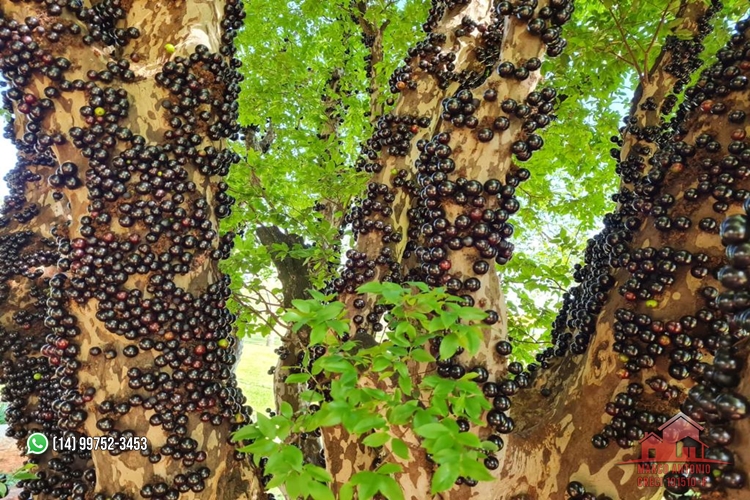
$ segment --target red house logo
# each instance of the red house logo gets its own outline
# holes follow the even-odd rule
[[[684,462],[699,463],[726,463],[721,461],[704,458],[708,446],[700,440],[700,433],[704,428],[681,412],[659,427],[658,432],[650,432],[640,440],[640,458],[619,463],[624,464],[663,463],[667,462],[674,463]]]
[[[650,432],[640,440],[640,458],[619,463],[637,465],[638,472],[636,476],[638,487],[658,487],[671,485],[692,488],[706,485],[706,477],[711,473],[713,466],[727,462],[705,458],[707,445],[700,440],[700,433],[704,428],[681,412],[659,427],[658,432]],[[689,476],[679,474],[689,473]]]

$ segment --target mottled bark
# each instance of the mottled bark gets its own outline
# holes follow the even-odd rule
[[[35,134],[15,134],[28,147],[48,144],[62,170],[56,178],[46,174],[44,179],[65,195],[70,226],[57,236],[62,257],[50,287],[57,304],[48,305],[46,323],[53,333],[45,349],[65,393],[56,407],[61,428],[112,438],[106,448],[91,452],[96,471],[96,498],[162,497],[235,499],[263,497],[258,476],[247,458],[236,451],[229,434],[248,419],[249,413],[232,372],[236,339],[231,333],[233,317],[226,308],[227,283],[216,265],[231,249],[231,237],[218,237],[218,219],[229,214],[231,201],[221,180],[236,157],[224,148],[224,140],[237,134],[235,101],[238,88],[232,44],[233,32],[242,27],[242,3],[191,1],[172,3],[112,0],[90,8],[73,1],[65,6],[14,1],[2,5],[4,76],[21,94],[12,96],[14,113],[20,119],[44,110],[48,113]],[[141,452],[128,448],[142,445],[145,437],[149,445]]]
[[[57,224],[65,225],[60,217],[62,202],[52,201],[51,192],[44,175],[53,172],[57,164],[47,150],[35,151],[22,147],[17,164],[6,177],[10,191],[0,211],[0,349],[2,355],[0,381],[3,385],[3,400],[9,403],[6,415],[9,426],[6,435],[17,439],[19,448],[26,453],[26,439],[32,432],[43,432],[50,440],[63,438],[64,433],[57,425],[53,405],[64,393],[55,377],[54,368],[43,354],[43,347],[51,330],[45,326],[50,276],[54,274],[58,255],[54,234]],[[50,448],[42,455],[29,455],[29,462],[34,464],[38,479],[25,481],[23,497],[27,498],[30,492],[37,494],[37,498],[58,498],[72,491],[83,493],[92,487],[92,473],[83,474],[92,464],[86,453],[58,452]],[[8,131],[25,128],[29,121],[24,119],[8,124]],[[75,434],[76,439],[84,434]]]
[[[578,273],[584,289],[572,292],[555,327],[556,348],[540,356],[544,369],[534,387],[512,398],[513,408],[508,414],[517,424],[499,455],[498,481],[470,488],[461,485],[440,498],[563,498],[569,480],[579,480],[593,492],[617,498],[651,498],[662,494],[655,489],[639,489],[633,477],[635,470],[616,463],[633,457],[637,439],[620,437],[624,449],[616,452],[614,442],[605,452],[592,449],[592,437],[601,435],[606,420],[602,405],[629,384],[653,382],[655,375],[673,379],[667,391],[657,394],[647,388],[634,407],[667,419],[681,408],[688,390],[708,364],[700,363],[697,351],[684,352],[686,339],[678,335],[681,321],[691,329],[697,315],[703,329],[716,328],[704,311],[717,308],[704,289],[719,284],[707,272],[720,266],[724,252],[714,231],[696,223],[710,216],[738,210],[736,200],[732,207],[718,207],[707,200],[705,188],[689,200],[682,193],[699,182],[701,156],[692,157],[681,141],[691,144],[705,131],[725,147],[745,132],[725,123],[727,111],[711,108],[689,113],[713,94],[696,97],[715,74],[690,94],[690,102],[679,111],[671,126],[661,118],[675,105],[675,96],[697,66],[695,47],[706,33],[711,12],[702,2],[686,2],[681,6],[682,28],[696,32],[694,40],[669,39],[652,70],[642,79],[624,137],[620,173],[626,186],[618,196],[622,209],[607,219],[608,230],[590,245],[587,256],[588,267]],[[422,143],[422,154],[388,149],[364,167],[374,173],[370,200],[385,201],[394,212],[374,215],[367,206],[351,216],[358,235],[357,253],[350,253],[349,271],[338,284],[353,318],[367,318],[353,326],[354,337],[377,333],[380,315],[371,300],[352,293],[356,285],[368,280],[429,279],[470,298],[469,302],[500,313],[477,360],[452,359],[447,366],[464,370],[486,367],[491,384],[505,376],[503,360],[493,359],[492,346],[504,336],[503,308],[496,274],[482,275],[478,292],[466,294],[467,283],[450,281],[475,275],[476,249],[465,248],[434,259],[430,249],[440,246],[421,225],[441,216],[449,228],[463,210],[442,192],[436,196],[422,176],[421,184],[398,191],[398,169],[429,174],[438,143],[450,145],[447,152],[461,178],[481,180],[512,178],[511,148],[520,161],[528,157],[515,140],[529,140],[531,132],[512,116],[499,138],[481,130],[498,115],[499,102],[509,97],[521,102],[534,89],[539,74],[534,72],[520,83],[494,76],[462,84],[473,91],[464,102],[469,102],[487,88],[498,92],[476,105],[476,131],[462,129],[445,105],[442,122],[433,120],[429,132],[450,132],[442,137],[435,135],[433,145]],[[391,84],[405,94],[381,128],[392,132],[373,138],[376,150],[397,132],[409,144],[425,131],[417,129],[410,135],[394,125],[418,108],[421,116],[442,101],[417,68],[402,74]],[[358,470],[374,466],[375,454],[341,429],[323,433],[331,472],[340,484]],[[666,323],[671,335],[650,341],[667,348],[673,362],[644,357],[645,344],[633,353],[632,345],[622,340],[623,319],[613,317],[618,309],[650,314],[649,321]],[[501,65],[500,73],[515,77],[514,68],[541,54],[544,48],[515,17],[504,18],[500,58],[515,65]],[[431,466],[418,454],[399,479],[408,498],[423,498],[429,487]],[[632,284],[654,273],[631,263],[645,259],[637,251],[629,262],[622,256],[648,246],[670,254],[663,259],[665,282]],[[418,198],[431,210],[442,209],[445,216],[425,215],[406,221],[403,215]],[[708,362],[718,343],[731,341],[731,337],[714,338],[697,347]],[[748,102],[745,93],[735,92],[725,101],[729,110],[739,110]],[[728,181],[712,171],[710,181],[744,187],[745,172]],[[472,51],[458,51],[454,62],[459,69],[474,62]],[[514,381],[522,388],[536,375],[524,373]],[[683,356],[693,357],[689,365],[693,380],[686,379]],[[505,433],[514,423],[506,419],[493,430]],[[731,195],[720,190],[713,198],[731,204]],[[373,230],[372,221],[381,221],[394,231]],[[607,300],[607,293],[614,285],[621,294]],[[487,18],[473,12],[469,17],[481,24]],[[399,234],[410,236],[410,247],[404,247]],[[378,263],[371,271],[359,272],[371,261]],[[434,274],[429,266],[444,263],[448,263]],[[672,256],[676,253],[678,272],[674,275]],[[419,441],[406,437],[414,452]],[[629,288],[644,286],[639,296]],[[692,274],[685,277],[692,258]],[[413,105],[421,99],[422,109]],[[492,427],[479,433],[484,437]]]
[[[512,232],[512,225],[504,223],[517,208],[511,187],[519,181],[513,159],[512,144],[525,141],[534,129],[523,122],[536,108],[518,117],[500,109],[503,101],[521,105],[540,80],[539,66],[530,61],[528,74],[511,79],[496,72],[500,60],[523,69],[530,59],[543,57],[546,44],[525,29],[527,22],[512,16],[498,15],[490,2],[475,1],[464,7],[433,3],[429,39],[411,55],[408,71],[399,70],[391,80],[392,89],[402,94],[393,112],[379,119],[376,132],[368,146],[379,155],[365,162],[364,169],[374,174],[368,189],[368,201],[352,212],[351,219],[358,234],[356,252],[348,255],[347,268],[338,284],[353,320],[352,335],[356,340],[378,334],[381,312],[376,309],[372,298],[354,293],[355,286],[369,280],[388,281],[417,280],[436,285],[447,285],[451,291],[465,296],[467,301],[489,312],[485,342],[475,360],[457,358],[450,363],[487,371],[484,380],[498,381],[504,374],[505,360],[492,355],[496,343],[505,338],[507,317],[498,277],[489,263],[485,272],[475,272],[473,263],[484,258],[504,264],[512,253],[512,245],[490,250],[471,247],[449,251],[431,264],[430,249],[445,244],[434,241],[423,227],[434,222],[429,210],[440,210],[449,227],[461,217],[468,217],[472,207],[454,200],[450,194],[436,195],[426,191],[440,182],[424,181],[438,161],[425,143],[449,145],[446,155],[455,165],[447,171],[449,182],[461,178],[479,183],[479,193],[489,180],[493,183],[486,191],[494,195],[507,185],[504,197],[487,196],[481,210],[504,211],[504,219],[497,221],[493,238],[506,239]],[[338,484],[345,482],[355,471],[374,467],[376,452],[361,445],[358,439],[339,428],[324,433],[328,466]],[[402,463],[405,471],[398,478],[407,498],[423,498],[430,486],[432,468],[412,431],[400,428],[395,432],[409,444],[414,460]],[[486,483],[471,488],[462,485],[440,496],[444,498],[488,498],[498,485]],[[476,123],[465,126],[449,113],[446,99],[456,101],[459,95],[476,110],[465,112]],[[427,366],[411,366],[414,381],[419,383]],[[379,213],[366,204],[379,201],[391,211]],[[461,228],[453,237],[472,233]],[[505,117],[507,123],[494,124],[497,117]],[[432,273],[431,265],[436,267],[445,264],[438,273]],[[384,386],[373,379],[363,383]],[[378,229],[374,224],[383,224],[387,229]],[[479,431],[484,438],[491,430]],[[430,51],[430,46],[439,47],[437,52]],[[377,264],[371,268],[362,262]]]
[[[703,89],[724,81],[707,72],[679,111],[672,126],[663,123],[663,101],[656,100],[646,109],[641,105],[651,96],[668,96],[675,84],[691,71],[692,60],[677,63],[680,79],[664,70],[673,54],[663,53],[636,96],[618,168],[624,182],[617,199],[619,211],[607,220],[608,229],[588,245],[587,267],[582,270],[582,291],[558,319],[554,352],[542,357],[549,368],[536,383],[551,394],[547,400],[537,394],[518,400],[513,414],[520,426],[509,438],[503,463],[503,477],[515,487],[492,498],[505,499],[524,493],[529,498],[562,498],[568,481],[578,480],[592,493],[620,499],[662,498],[663,488],[638,487],[636,466],[618,464],[641,456],[636,433],[656,430],[657,425],[636,425],[633,437],[609,438],[609,447],[599,451],[592,449],[592,437],[602,444],[611,420],[604,412],[606,402],[613,402],[609,409],[630,426],[635,425],[622,411],[631,408],[665,420],[681,410],[707,427],[728,425],[726,416],[702,414],[688,398],[688,389],[704,382],[703,371],[712,369],[712,358],[718,347],[734,344],[744,333],[722,326],[732,321],[717,303],[715,293],[726,289],[716,280],[716,272],[727,262],[718,234],[718,225],[726,216],[740,211],[742,196],[722,195],[728,183],[734,193],[749,187],[745,170],[718,169],[731,177],[729,181],[708,166],[719,165],[724,155],[703,149],[701,134],[708,134],[724,150],[746,131],[746,122],[712,107],[712,98],[727,105],[730,111],[750,111],[747,87],[735,88],[724,97]],[[742,421],[730,448],[736,452],[736,469],[744,470],[747,465]],[[593,336],[583,335],[574,321],[582,316],[594,321]],[[634,386],[644,394],[633,397],[632,407],[615,398]],[[697,23],[695,17],[684,22],[704,36],[705,20]],[[746,498],[746,490],[728,490],[726,498]],[[682,11],[700,15],[702,1]],[[607,305],[594,315],[589,300]],[[583,356],[571,356],[570,347],[587,350]],[[669,278],[654,289],[651,285],[663,276]],[[662,346],[663,354],[651,349],[652,344]],[[655,257],[643,256],[650,248],[655,250]],[[746,76],[747,64],[736,62]],[[706,192],[699,182],[706,182],[712,187]],[[671,248],[669,257],[656,256]],[[656,264],[654,272],[644,260]],[[610,271],[615,279],[608,283]],[[544,463],[544,469],[532,465]]]

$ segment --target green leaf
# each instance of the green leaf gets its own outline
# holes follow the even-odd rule
[[[384,356],[378,356],[373,359],[372,366],[372,371],[376,373],[380,372],[392,366],[392,361]]]
[[[484,338],[481,331],[477,328],[469,328],[467,332],[466,339],[466,348],[469,354],[474,355],[478,353],[482,346]]]
[[[285,383],[290,384],[300,384],[305,383],[309,381],[311,377],[311,375],[307,373],[298,373],[296,374],[291,374],[286,377]]]
[[[333,494],[329,488],[319,482],[313,481],[309,481],[307,485],[310,495],[315,500],[336,500]]]
[[[386,432],[379,432],[368,435],[362,442],[366,445],[375,448],[383,446],[390,438],[390,434]]]
[[[324,302],[329,299],[324,295],[318,291],[314,289],[308,289],[307,292],[313,299],[318,301],[319,302]]]
[[[461,475],[472,478],[479,481],[492,481],[494,478],[483,464],[475,460],[462,460],[460,470]]]
[[[309,473],[312,478],[318,481],[327,483],[333,481],[332,477],[329,472],[325,469],[321,467],[310,464],[306,464],[304,467],[305,471]]]
[[[370,500],[378,491],[380,482],[383,477],[373,472],[367,471],[357,472],[352,478],[351,482],[358,486],[358,496],[359,500]]]
[[[415,361],[428,363],[435,362],[435,358],[428,352],[424,349],[420,348],[416,348],[411,352],[411,356]]]
[[[310,300],[294,299],[291,304],[300,312],[307,314],[311,312],[316,302]]]
[[[27,472],[16,472],[13,474],[13,478],[18,481],[27,480],[31,480],[39,478],[36,474]]]
[[[257,421],[256,423],[259,429],[263,436],[270,438],[276,437],[276,427],[268,417],[262,413],[256,413]]]
[[[354,368],[349,361],[339,356],[330,356],[326,357],[320,358],[317,362],[321,367],[330,372],[337,373],[343,373],[347,371],[351,371],[355,369]]]
[[[394,437],[391,441],[391,446],[394,454],[401,459],[408,460],[410,455],[408,446],[406,444],[403,440]]]
[[[414,326],[408,321],[401,321],[397,326],[394,332],[395,336],[406,340],[413,339],[416,335],[416,330]]]
[[[479,438],[476,434],[469,432],[460,432],[457,437],[457,441],[458,443],[471,448],[481,448],[481,442]]]
[[[385,420],[379,415],[375,414],[376,415],[370,415],[360,419],[352,426],[351,432],[357,434],[361,434],[381,427],[385,424]]]
[[[449,359],[455,354],[458,349],[459,345],[458,336],[454,333],[450,333],[442,339],[440,346],[440,359]]]
[[[373,281],[362,285],[357,289],[358,293],[363,294],[371,293],[376,294],[380,294],[383,289],[383,284],[378,282]]]
[[[232,436],[232,440],[235,442],[246,440],[252,440],[256,439],[262,435],[256,424],[249,424],[242,427],[235,432]]]
[[[445,425],[441,423],[432,423],[423,425],[414,429],[415,433],[420,436],[426,438],[435,439],[441,436],[448,434],[449,432]]]
[[[354,494],[354,486],[352,482],[346,482],[342,487],[339,494],[340,500],[353,500]]]
[[[403,492],[400,486],[396,480],[392,478],[389,477],[382,479],[379,485],[379,490],[387,500],[404,500]]]
[[[418,401],[410,401],[409,402],[393,407],[389,413],[389,421],[395,425],[403,425],[407,423],[412,415],[418,410]]]
[[[328,331],[326,324],[316,324],[312,329],[310,335],[310,344],[314,346],[315,345],[322,344]]]
[[[379,474],[384,475],[388,475],[402,472],[404,468],[400,465],[395,463],[390,462],[386,462],[377,468],[376,471]]]
[[[431,486],[431,492],[433,495],[449,489],[453,486],[460,474],[459,466],[458,463],[452,462],[440,465],[433,476]]]
[[[444,329],[442,318],[439,316],[434,316],[429,322],[427,326],[428,333],[432,333],[437,332]]]

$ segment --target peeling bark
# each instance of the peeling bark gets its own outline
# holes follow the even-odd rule
[[[650,96],[667,96],[678,79],[665,73],[664,63],[672,56],[667,52],[659,59],[633,105],[630,130],[626,130],[619,172],[625,181],[618,198],[618,213],[607,221],[608,229],[590,244],[581,278],[586,289],[605,282],[590,263],[609,259],[614,279],[607,286],[611,291],[602,312],[594,317],[584,300],[562,312],[556,349],[541,358],[548,367],[535,385],[550,392],[549,401],[535,393],[517,402],[514,412],[520,431],[511,435],[504,455],[503,476],[515,486],[514,491],[499,494],[492,498],[511,498],[513,494],[525,494],[527,498],[561,498],[568,482],[575,479],[596,494],[621,499],[663,498],[664,489],[638,487],[636,466],[618,464],[639,457],[638,439],[620,437],[616,444],[613,438],[605,450],[592,450],[592,438],[601,435],[612,422],[603,411],[605,404],[637,383],[644,394],[634,398],[636,411],[647,411],[657,417],[668,418],[681,410],[709,428],[722,418],[708,418],[689,403],[688,392],[709,368],[718,345],[733,344],[741,334],[717,329],[728,319],[718,306],[712,291],[726,289],[716,280],[716,273],[726,262],[717,229],[721,219],[741,210],[735,198],[709,197],[710,192],[688,193],[702,182],[722,184],[701,162],[718,163],[720,156],[696,146],[695,155],[684,150],[684,144],[696,145],[704,132],[726,148],[747,125],[730,119],[727,114],[711,111],[710,95],[703,94],[706,83],[718,80],[708,72],[691,92],[671,126],[664,124],[658,111],[663,103],[657,100],[650,114],[640,105]],[[637,254],[650,247],[659,251],[669,246],[674,252],[688,252],[692,263],[678,260],[675,270],[639,273]],[[582,313],[596,319],[593,337],[573,340],[564,330],[577,334],[570,321]],[[731,91],[727,97],[713,97],[733,110],[748,110],[747,88]],[[638,320],[652,324],[635,332],[653,331],[656,339],[646,342],[639,335],[625,334],[634,324],[623,311],[632,312]],[[641,294],[659,273],[674,276],[674,282]],[[737,452],[736,469],[746,468],[742,436],[730,447]],[[740,171],[733,175],[732,190],[747,188],[747,175]],[[648,203],[668,194],[674,196],[674,203],[661,205],[667,210],[654,210],[659,203]],[[583,356],[570,356],[569,346],[589,344]],[[646,349],[650,342],[663,346],[665,354],[658,354]],[[747,492],[729,490],[727,498],[745,498]],[[702,35],[701,30],[693,17],[684,21]],[[694,358],[683,363],[674,360],[686,352]],[[718,220],[716,228],[698,224],[708,219]],[[700,16],[700,4],[686,10]],[[664,215],[678,227],[665,227]],[[549,464],[544,470],[533,466],[534,462]],[[579,297],[592,298],[594,292],[584,291]],[[650,126],[656,129],[641,136],[640,132]],[[713,204],[716,200],[728,203],[724,208]],[[647,142],[651,151],[636,149]],[[653,258],[657,265],[670,259]],[[610,406],[623,419],[622,410]],[[626,346],[638,346],[636,352]]]
[[[4,76],[17,94],[10,95],[17,120],[40,113],[46,117],[36,132],[27,135],[16,129],[18,147],[48,146],[61,167],[54,177],[47,172],[43,179],[65,195],[70,226],[57,236],[62,256],[58,273],[50,282],[55,305],[48,304],[46,322],[53,334],[44,348],[64,392],[55,405],[60,428],[111,438],[91,453],[96,470],[95,498],[264,498],[258,473],[230,441],[230,433],[250,418],[232,372],[236,339],[231,333],[233,317],[226,308],[227,284],[216,263],[231,249],[231,237],[218,238],[218,219],[227,216],[232,202],[221,179],[236,158],[224,148],[226,138],[235,138],[238,131],[234,102],[238,89],[232,45],[235,30],[242,27],[242,5],[238,2],[189,1],[173,3],[113,0],[89,6],[14,2],[1,6],[5,31],[0,42]],[[18,57],[30,64],[19,66]]]
[[[36,152],[28,149],[20,153],[16,167],[7,176],[10,192],[0,213],[0,332],[2,359],[0,380],[4,386],[2,399],[10,404],[6,413],[9,426],[7,435],[16,439],[21,450],[25,453],[27,437],[34,432],[43,432],[50,441],[63,438],[64,432],[57,427],[53,405],[63,392],[55,377],[54,369],[42,352],[47,335],[51,333],[44,323],[49,291],[48,280],[54,272],[58,254],[54,236],[57,224],[63,222],[59,217],[63,204],[51,200],[51,192],[41,174],[49,171],[57,165],[48,150]],[[59,452],[50,448],[42,455],[29,455],[28,463],[36,464],[35,473],[39,479],[23,481],[22,498],[28,498],[30,493],[36,493],[38,498],[59,498],[71,490],[80,493],[90,489],[92,480],[90,456],[85,453]]]
[[[483,258],[503,264],[512,256],[512,245],[495,248],[496,242],[511,236],[513,227],[504,221],[519,208],[513,197],[513,188],[526,177],[513,162],[513,145],[528,139],[536,128],[542,128],[549,120],[541,120],[532,126],[512,114],[514,110],[501,111],[501,104],[522,104],[541,79],[538,63],[547,48],[540,38],[527,31],[525,20],[497,14],[491,2],[473,1],[464,6],[434,2],[426,41],[411,52],[410,67],[398,70],[391,80],[392,90],[402,94],[393,112],[380,118],[363,169],[373,173],[366,200],[349,215],[357,237],[356,250],[348,253],[347,268],[336,284],[353,320],[351,338],[362,341],[379,335],[382,312],[371,297],[356,294],[355,287],[367,281],[424,281],[432,285],[447,285],[448,289],[488,312],[485,342],[477,357],[470,361],[461,356],[448,363],[465,366],[462,370],[486,370],[484,380],[498,381],[505,373],[505,361],[492,355],[496,343],[505,338],[507,315],[497,273],[489,263],[483,272],[474,271],[474,263]],[[448,227],[469,216],[472,207],[453,200],[451,196],[430,194],[429,169],[437,163],[434,150],[438,142],[449,146],[445,157],[455,162],[448,172],[448,180],[470,180],[490,192],[481,208],[486,211],[502,211],[505,217],[498,222],[492,249],[468,247],[449,251],[433,262],[430,248],[445,247],[423,228],[438,217],[446,220]],[[345,482],[355,471],[371,469],[377,462],[377,454],[341,428],[323,432],[328,465],[337,486]],[[408,428],[395,431],[410,446],[414,459],[403,464],[405,472],[397,476],[407,498],[423,498],[430,485],[432,467],[419,446],[419,440]],[[470,488],[467,484],[442,494],[440,498],[488,498],[498,486],[488,482]],[[476,122],[467,126],[447,110],[460,96],[475,109],[465,114]],[[500,60],[521,68],[515,80],[496,73]],[[518,117],[527,118],[543,102],[549,102],[540,114],[550,113],[552,104],[538,93],[532,107]],[[428,366],[414,366],[409,368],[418,384]],[[388,388],[366,373],[361,383]],[[431,272],[441,258],[446,265],[439,273]],[[520,162],[531,157],[531,152],[517,152]],[[472,234],[462,227],[452,237]],[[492,430],[484,429],[479,434],[485,438]],[[430,211],[441,210],[441,216],[430,215]],[[376,202],[388,210],[374,209]],[[494,123],[498,115],[507,121]]]

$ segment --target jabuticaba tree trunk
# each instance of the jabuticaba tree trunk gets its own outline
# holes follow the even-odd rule
[[[219,237],[218,220],[229,213],[232,202],[221,179],[236,158],[224,145],[237,134],[238,61],[232,57],[234,32],[242,26],[242,4],[236,0],[224,2],[190,0],[170,3],[141,0],[106,0],[93,6],[79,2],[4,2],[0,8],[0,52],[4,79],[12,85],[7,93],[17,118],[43,116],[34,131],[15,130],[17,140],[49,147],[59,168],[53,176],[45,172],[46,181],[66,198],[69,226],[58,232],[59,272],[50,281],[50,295],[45,324],[53,333],[44,348],[63,393],[54,404],[60,428],[109,438],[91,452],[96,472],[95,499],[162,498],[261,498],[258,473],[230,441],[230,433],[248,420],[250,411],[232,373],[236,340],[232,333],[233,316],[226,307],[229,287],[217,264],[231,249],[231,236]]]
[[[304,328],[294,333],[290,327],[283,339],[282,346],[278,349],[279,357],[274,373],[274,394],[277,410],[283,401],[290,404],[295,413],[307,405],[299,396],[307,387],[301,384],[286,384],[288,374],[298,371],[305,351],[309,349],[309,329]],[[369,116],[374,124],[379,115],[374,111],[380,108],[376,66],[383,61],[383,35],[389,24],[387,20],[379,26],[366,19],[368,2],[359,2],[352,6],[357,9],[351,20],[360,27],[364,43],[369,50],[365,60],[369,87]],[[308,291],[312,286],[312,272],[304,260],[287,255],[277,259],[270,251],[282,288],[283,308],[290,309],[293,300],[310,298]],[[340,69],[335,68],[327,84],[328,91],[321,97],[326,118],[318,135],[319,140],[328,142],[332,135],[338,135],[341,123],[342,103],[340,97]],[[308,433],[301,433],[295,436],[307,462],[323,466],[325,462],[320,430]],[[256,229],[256,236],[269,251],[277,243],[283,243],[291,248],[296,244],[304,244],[304,238],[298,235],[284,233],[275,226],[267,227],[261,226]],[[332,226],[341,227],[343,222],[338,214],[344,208],[330,202],[321,205],[321,215]],[[327,151],[322,154],[330,156]]]
[[[63,438],[63,432],[56,424],[54,405],[63,392],[55,376],[55,370],[49,359],[43,355],[43,347],[51,331],[45,324],[50,278],[55,272],[59,254],[54,236],[62,206],[57,200],[53,201],[51,190],[41,172],[52,173],[57,165],[47,148],[36,149],[28,143],[19,142],[19,156],[17,164],[6,177],[10,191],[0,212],[0,381],[3,386],[2,399],[9,403],[6,416],[9,427],[6,434],[18,441],[19,448],[25,449],[27,437],[35,431],[43,432],[50,440]],[[22,482],[24,490],[20,498],[29,498],[32,492],[39,498],[61,498],[73,492],[79,494],[91,489],[94,477],[89,453],[81,451],[55,452],[51,447],[43,454],[30,456],[28,460],[36,465],[37,479]],[[10,137],[15,126],[25,130],[37,120],[26,119],[8,123],[7,132]]]
[[[347,268],[336,285],[351,314],[353,338],[363,341],[378,334],[383,309],[369,297],[355,294],[355,287],[366,281],[420,281],[445,288],[487,312],[485,343],[474,360],[461,356],[439,362],[438,372],[443,376],[459,378],[469,370],[476,370],[489,398],[503,390],[511,394],[530,384],[529,373],[505,380],[505,357],[494,354],[497,346],[506,353],[506,309],[494,263],[505,264],[512,256],[510,216],[519,209],[514,187],[528,178],[529,170],[518,168],[513,161],[526,161],[543,143],[536,131],[549,123],[556,91],[550,88],[534,91],[541,78],[541,58],[559,54],[565,46],[559,28],[571,17],[571,1],[540,2],[537,9],[529,5],[472,1],[468,2],[434,2],[425,27],[429,37],[410,51],[407,66],[398,69],[390,80],[392,92],[402,93],[394,111],[379,119],[374,137],[367,143],[362,168],[374,174],[365,200],[349,217],[357,236],[357,248],[348,254]],[[323,433],[329,469],[339,485],[359,469],[376,466],[375,455],[339,428]],[[407,429],[399,429],[398,434],[411,446],[412,460],[402,463],[405,472],[397,476],[407,499],[423,498],[430,487],[432,467],[418,444],[418,438]],[[440,494],[442,498],[495,498],[499,485],[466,480],[450,491]],[[499,433],[511,432],[514,422],[504,411],[488,413],[489,426],[474,431],[501,444]],[[417,383],[426,366],[409,367]],[[439,343],[431,346],[436,354]]]
[[[746,329],[741,314],[746,306],[747,277],[741,272],[721,270],[728,262],[739,268],[746,267],[746,218],[725,221],[725,217],[744,212],[742,205],[749,195],[750,153],[746,139],[750,106],[750,90],[747,83],[750,72],[750,32],[743,21],[729,44],[717,54],[720,60],[703,73],[670,123],[660,123],[644,136],[641,119],[636,112],[625,137],[634,136],[635,148],[651,143],[652,158],[645,149],[618,162],[624,184],[617,196],[618,210],[605,219],[606,229],[589,244],[585,266],[576,278],[583,283],[569,295],[553,330],[554,347],[539,357],[545,370],[535,387],[550,395],[545,402],[540,393],[528,394],[516,404],[518,431],[509,437],[502,466],[504,476],[514,490],[496,498],[509,498],[512,493],[523,493],[535,498],[559,498],[570,480],[580,482],[573,487],[618,499],[681,498],[679,488],[638,487],[636,466],[617,463],[640,458],[639,440],[681,411],[705,427],[700,437],[708,446],[705,457],[734,463],[722,466],[713,465],[714,472],[689,476],[699,490],[718,492],[718,497],[747,498],[747,422],[733,423],[747,417],[747,382],[738,389],[739,380],[746,380]]]
[[[660,119],[674,104],[669,92],[678,91],[695,68],[694,52],[711,16],[690,2],[682,8],[684,27],[697,33],[695,40],[682,42],[673,37],[634,101],[633,117],[622,139],[628,142],[618,169],[626,185],[618,196],[619,212],[606,218],[607,229],[588,247],[586,268],[577,274],[583,284],[567,296],[565,307],[554,327],[555,348],[539,356],[543,373],[506,376],[502,362],[485,349],[484,359],[444,362],[438,371],[448,377],[479,367],[484,389],[497,408],[487,415],[491,428],[479,431],[484,438],[492,430],[507,435],[504,449],[486,464],[497,473],[499,481],[470,488],[464,483],[441,498],[563,498],[569,481],[577,480],[597,494],[626,499],[658,497],[658,488],[638,489],[633,470],[616,463],[634,456],[637,441],[681,409],[713,430],[745,414],[745,400],[729,394],[735,370],[725,359],[714,367],[711,361],[718,347],[731,345],[745,334],[730,324],[714,300],[722,287],[710,274],[725,262],[717,228],[725,213],[734,212],[745,195],[741,188],[747,174],[742,151],[746,151],[743,107],[747,106],[743,35],[734,38],[736,53],[721,53],[724,68],[706,75],[670,125]],[[383,214],[396,232],[411,228],[406,256],[397,238],[386,238],[366,225],[370,214],[363,210],[353,215],[353,228],[362,230],[348,273],[338,283],[355,319],[358,309],[375,313],[354,323],[376,325],[379,315],[369,300],[353,295],[353,287],[368,279],[403,280],[399,272],[411,270],[405,277],[445,286],[481,307],[502,311],[496,278],[468,282],[479,270],[476,244],[465,237],[488,241],[488,237],[472,233],[495,198],[474,202],[486,190],[504,203],[512,198],[512,186],[527,172],[511,170],[510,151],[521,161],[540,144],[533,126],[516,119],[532,115],[540,126],[551,109],[552,89],[532,94],[537,57],[543,46],[527,33],[513,28],[525,24],[510,16],[503,24],[500,75],[518,78],[521,82],[495,77],[463,85],[472,89],[444,102],[444,115],[425,132],[416,127],[413,134],[448,132],[420,145],[419,162],[405,160],[413,136],[398,128],[397,119],[385,117],[372,149],[390,146],[385,155],[372,155],[369,167],[375,174],[369,210],[376,200],[394,206],[393,216]],[[373,457],[354,440],[338,429],[325,436],[330,468],[339,482],[361,467],[371,467]],[[416,97],[403,96],[395,114],[418,110],[417,119],[436,107],[435,92],[415,70],[402,72],[393,82],[398,90],[414,87]],[[407,498],[423,498],[428,486],[430,466],[417,456],[400,479]],[[737,465],[711,477],[721,487],[741,486],[743,455],[737,455]],[[406,185],[416,166],[418,186],[392,194],[388,185],[403,164],[406,175],[391,186]],[[358,261],[375,259],[384,247],[386,263],[357,279]],[[703,433],[714,457],[724,454],[716,430]],[[488,338],[488,347],[503,337],[501,313]],[[410,204],[409,196],[421,201],[407,224],[399,217]],[[555,20],[564,21],[570,12],[567,2],[551,2],[557,9]],[[459,222],[462,202],[481,209]],[[469,184],[466,178],[484,181],[505,176],[505,184]],[[609,426],[603,409],[605,401],[614,401],[605,408],[617,417]],[[474,135],[466,132],[467,117],[476,118]],[[454,65],[461,69],[467,53],[458,52]],[[688,389],[697,384],[702,388],[691,393],[695,402],[686,401]],[[499,106],[512,119],[496,121]],[[493,223],[504,222],[508,214],[495,212]],[[721,405],[721,413],[706,415],[712,405]],[[550,52],[556,54],[565,44],[553,42]],[[422,69],[435,68],[431,53]],[[518,6],[514,12],[526,16],[529,6]],[[481,31],[492,34],[496,28],[489,22]],[[512,200],[504,210],[512,213],[517,207]],[[532,109],[517,110],[523,99]],[[537,19],[532,30],[546,28]],[[545,41],[560,36],[547,31]],[[507,344],[498,342],[499,351],[506,352]],[[375,195],[380,183],[387,187]],[[485,102],[472,101],[480,94]]]

